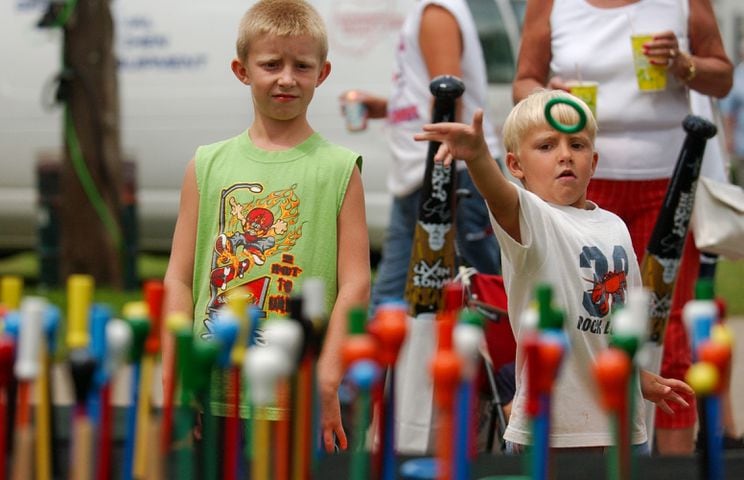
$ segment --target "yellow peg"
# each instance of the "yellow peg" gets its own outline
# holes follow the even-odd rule
[[[717,369],[713,364],[706,362],[697,362],[689,368],[685,376],[686,381],[695,391],[698,396],[702,396],[711,395],[717,388],[719,381],[719,373]]]
[[[231,364],[235,366],[242,364],[245,354],[248,337],[250,328],[248,319],[246,315],[247,301],[247,297],[241,288],[231,290],[228,299],[228,305],[238,321],[238,334],[236,340],[233,345],[230,354]]]
[[[0,282],[0,303],[4,304],[8,310],[18,310],[20,305],[20,300],[22,296],[23,284],[23,279],[19,276],[8,275],[10,276],[3,276]]]
[[[67,300],[68,304],[67,315],[67,332],[66,341],[69,349],[84,348],[88,346],[90,342],[89,325],[89,311],[92,300],[94,284],[94,280],[92,276],[85,274],[74,274],[68,277],[67,286]]]

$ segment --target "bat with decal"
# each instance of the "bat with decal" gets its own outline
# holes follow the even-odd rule
[[[694,202],[695,190],[701,167],[706,142],[715,135],[717,130],[715,125],[700,117],[688,115],[682,123],[686,136],[662,206],[660,210],[641,265],[642,284],[649,289],[652,294],[649,328],[649,340],[662,347],[671,308],[672,298]]]
[[[688,115],[682,124],[686,134],[664,201],[659,213],[641,264],[641,276],[644,287],[650,290],[651,297],[649,315],[649,339],[651,347],[646,363],[645,368],[655,373],[660,372],[665,333],[670,314],[673,295],[693,207],[696,188],[707,140],[715,136],[717,129],[715,125],[700,117]],[[646,425],[654,425],[655,407],[646,410]]]
[[[433,160],[440,145],[440,142],[429,142],[425,172],[405,291],[405,298],[408,303],[411,315],[434,312],[441,309],[443,285],[455,275],[455,235],[454,216],[456,185],[455,164],[446,166]],[[431,123],[448,122],[454,121],[456,100],[464,93],[464,83],[456,76],[444,75],[433,79],[430,84],[430,91],[435,96]]]

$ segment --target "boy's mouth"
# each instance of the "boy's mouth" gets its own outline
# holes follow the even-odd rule
[[[563,178],[567,177],[574,178],[577,176],[570,170],[563,170],[558,176],[558,178]]]

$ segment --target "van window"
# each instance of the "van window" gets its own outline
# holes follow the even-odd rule
[[[514,76],[517,51],[519,43],[519,33],[524,12],[525,0],[509,0],[505,1],[493,0],[467,0],[470,9],[476,24],[485,59],[488,79],[489,84],[498,83],[510,83]]]

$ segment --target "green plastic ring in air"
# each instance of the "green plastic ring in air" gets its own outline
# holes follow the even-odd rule
[[[587,119],[586,114],[579,104],[570,98],[559,97],[557,98],[553,98],[548,101],[545,107],[544,113],[547,121],[553,128],[562,133],[567,134],[577,133],[585,127]],[[573,108],[579,114],[579,119],[577,123],[573,125],[567,125],[560,122],[552,116],[552,107],[560,102]]]

